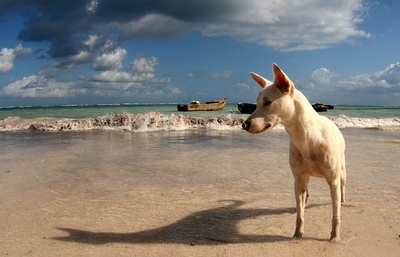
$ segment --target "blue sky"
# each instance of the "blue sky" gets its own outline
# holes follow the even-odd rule
[[[228,97],[228,102],[253,102],[260,89],[248,74],[252,71],[272,80],[271,64],[277,63],[308,98],[310,102],[323,102],[329,104],[400,105],[400,1],[320,0],[295,1],[291,0],[204,0],[200,1],[174,0],[71,0],[67,1],[37,0],[1,0],[0,8],[0,106],[126,103],[172,103]]]

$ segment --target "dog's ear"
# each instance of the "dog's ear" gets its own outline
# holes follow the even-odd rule
[[[255,73],[251,72],[250,73],[251,77],[263,88],[265,88],[265,87],[270,85],[274,83],[270,81]]]
[[[274,81],[274,85],[283,93],[289,93],[293,84],[287,75],[274,63],[273,66],[273,71],[275,76]]]

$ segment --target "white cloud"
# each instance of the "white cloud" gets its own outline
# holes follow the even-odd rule
[[[105,40],[95,35],[89,37],[83,42],[87,47],[76,54],[66,57],[57,59],[51,66],[42,68],[37,74],[25,77],[19,80],[14,81],[8,84],[0,90],[0,96],[7,97],[38,98],[85,96],[130,97],[149,97],[153,96],[174,97],[183,93],[180,89],[169,86],[171,82],[169,78],[164,78],[160,79],[156,77],[156,67],[159,63],[158,59],[154,57],[147,57],[143,56],[132,61],[126,68],[122,62],[127,54],[126,50],[120,47],[116,47],[115,41]],[[14,59],[30,53],[31,49],[25,49],[18,45],[15,49],[2,49],[2,55],[7,61],[3,62],[5,69],[9,69]],[[92,63],[91,68],[99,72],[92,75],[77,74],[75,79],[68,78],[68,82],[64,82],[64,76],[66,71],[71,71],[79,65]]]
[[[131,6],[131,16],[127,15],[118,20],[110,20],[109,26],[116,27],[120,32],[120,39],[145,38],[172,38],[191,30],[201,31],[206,36],[230,36],[248,42],[252,42],[281,51],[295,51],[327,48],[332,45],[343,43],[350,43],[356,38],[368,38],[372,35],[356,27],[363,22],[363,15],[367,12],[362,0],[338,0],[334,1],[314,0],[301,1],[283,0],[268,1],[260,0],[204,1],[202,5],[195,1],[178,0],[171,4],[174,8],[170,8],[158,3],[150,4],[144,1],[139,1]],[[121,9],[121,15],[126,14]]]
[[[297,84],[296,82],[296,87],[300,89],[301,90],[314,90],[315,88],[315,87],[314,83],[301,83]]]
[[[93,13],[95,13],[97,9],[98,5],[98,0],[91,0],[86,7],[88,11],[88,12]]]
[[[143,57],[136,59],[130,64],[129,68],[124,68],[121,62],[127,52],[123,49],[117,51],[119,53],[103,55],[102,54],[101,58],[96,58],[95,63],[99,64],[92,65],[99,70],[104,70],[101,72],[93,75],[92,78],[95,81],[122,82],[135,82],[148,80],[154,78],[155,74],[155,66],[158,65],[158,60],[154,57]],[[98,66],[103,63],[102,67]]]
[[[213,71],[208,73],[208,77],[213,78],[230,78],[232,75],[232,71]]]
[[[127,82],[127,83],[131,82],[135,82],[142,81],[153,78],[155,74],[149,73],[132,73],[125,71],[111,70],[107,70],[109,71],[103,71],[97,74],[93,75],[92,79],[95,81],[112,82]]]
[[[330,71],[326,68],[319,68],[313,72],[311,76],[312,80],[318,83],[323,84],[329,84],[332,77],[336,76],[336,74],[335,73]]]
[[[158,97],[162,96],[165,99],[183,94],[179,88],[171,87],[169,79],[156,79],[153,74],[149,73],[133,74],[127,72],[117,71],[103,71],[96,75],[90,80],[86,80],[85,77],[79,77],[75,80],[71,80],[67,82],[60,81],[55,78],[48,78],[44,76],[32,75],[10,83],[0,90],[0,96],[7,97],[36,98],[66,97],[83,96],[89,97],[94,96],[121,97]]]
[[[99,37],[96,35],[89,35],[87,40],[82,42],[83,44],[87,45],[92,49],[99,40]]]
[[[396,88],[400,89],[400,62],[394,64],[390,64],[388,67],[381,71],[376,72],[372,74],[360,74],[346,79],[340,82],[340,84],[346,87],[357,88],[369,88],[373,87],[388,88]]]
[[[164,38],[172,38],[186,31],[190,26],[184,22],[168,16],[157,14],[147,14],[142,17],[123,24],[118,24],[116,25],[121,32],[121,38],[125,39],[137,37],[142,38],[149,38],[153,37]]]
[[[70,61],[75,63],[79,63],[80,64],[85,63],[91,59],[92,54],[90,52],[84,51],[80,51],[79,53],[75,55],[70,57]]]
[[[103,53],[97,56],[92,64],[92,68],[96,70],[101,70],[118,69],[122,68],[122,61],[125,57],[127,53],[128,52],[124,49],[122,48],[118,48],[111,52],[109,52]]]
[[[251,88],[247,83],[241,82],[243,83],[237,83],[237,86],[242,89],[249,90]]]
[[[338,76],[324,67],[313,72],[312,78],[316,84],[314,87],[314,83],[310,83],[311,87],[308,87],[308,82],[302,82],[296,83],[296,86],[306,94],[310,101],[341,104],[368,104],[389,105],[398,106],[400,103],[399,99],[400,91],[400,63],[389,64],[385,69],[376,72],[370,73],[359,74],[345,78],[337,79]],[[325,85],[322,87],[317,85]]]
[[[32,53],[34,51],[30,48],[23,48],[21,44],[18,44],[14,49],[10,48],[2,48],[0,51],[0,73],[4,73],[7,72],[13,68],[15,60],[19,58],[21,58]]]
[[[6,86],[0,91],[1,95],[6,96],[29,97],[62,97],[74,95],[76,93],[74,89],[71,88],[73,82],[63,82],[57,81],[53,79],[48,79],[44,76],[40,76],[32,75],[11,83]]]
[[[64,73],[62,72],[70,71],[79,65],[87,63],[91,61],[93,57],[93,53],[88,51],[79,51],[77,54],[73,55],[67,57],[59,58],[55,61],[53,63],[50,67],[44,67],[40,72],[42,75],[55,76],[59,73]]]
[[[400,63],[398,62],[394,64],[390,64],[385,70],[378,72],[375,74],[374,74],[377,80],[385,81],[388,85],[395,86],[399,86],[400,84]]]
[[[363,21],[360,14],[363,11],[362,0],[349,0],[327,1],[320,0],[298,1],[276,1],[254,0],[252,1],[241,1],[242,8],[237,12],[228,14],[223,20],[213,23],[206,23],[202,30],[205,35],[210,36],[218,36],[227,35],[246,41],[254,42],[277,50],[286,51],[308,50],[325,48],[331,45],[345,42],[351,38],[362,37],[370,37],[371,35],[364,31],[357,29],[357,25]]]
[[[52,65],[49,67],[44,67],[40,72],[41,75],[55,76],[72,70],[78,66],[84,64],[91,64],[91,68],[98,70],[118,69],[122,67],[122,61],[128,52],[126,50],[118,46],[117,42],[95,35],[88,35],[86,39],[81,41],[82,45],[81,49],[74,54],[62,57],[56,58]]]
[[[31,54],[34,51],[30,48],[22,48],[24,47],[20,44],[18,44],[15,48],[14,50],[16,58],[21,58],[26,56],[27,55]]]
[[[215,79],[222,78],[227,79],[231,77],[232,75],[232,71],[211,71],[207,72],[203,71],[192,71],[187,74],[188,77],[195,78],[208,78]]]
[[[155,66],[158,65],[158,61],[157,58],[153,57],[148,57],[150,58],[142,58],[136,59],[131,63],[130,68],[133,71],[141,73],[154,73],[155,71]]]
[[[14,49],[4,48],[0,50],[0,73],[4,73],[12,69],[13,67],[15,58]]]

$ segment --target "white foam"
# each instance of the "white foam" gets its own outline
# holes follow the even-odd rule
[[[400,130],[400,118],[366,118],[350,117],[343,115],[341,115],[337,117],[327,117],[329,118],[340,128],[376,128],[384,130]]]
[[[75,131],[98,130],[110,130],[121,131],[123,130],[135,132],[146,132],[168,130],[184,130],[199,129],[222,130],[240,130],[242,122],[246,119],[246,116],[240,116],[229,114],[221,116],[209,117],[197,117],[188,115],[176,114],[164,114],[156,112],[150,112],[136,114],[124,113],[101,116],[94,118],[72,119],[43,118],[25,119],[18,117],[9,117],[0,121],[0,131],[23,131],[27,130],[48,131]],[[361,128],[376,128],[384,130],[400,130],[400,118],[351,118],[343,115],[338,117],[328,117],[340,128],[356,127]],[[277,126],[278,129],[282,129],[282,126]]]

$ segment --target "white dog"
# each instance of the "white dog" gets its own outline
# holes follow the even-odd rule
[[[295,179],[294,185],[297,211],[296,227],[294,237],[302,237],[304,233],[304,212],[308,194],[308,184],[310,176],[325,178],[330,188],[333,211],[331,240],[340,241],[340,219],[341,205],[345,200],[345,185],[346,179],[345,156],[345,142],[341,133],[335,124],[327,118],[319,115],[312,107],[304,95],[296,89],[293,83],[289,78],[277,65],[273,63],[274,83],[254,73],[250,73],[252,77],[263,89],[258,96],[256,109],[242,125],[243,129],[254,134],[270,130],[278,124],[282,124],[291,138],[289,162]]]

